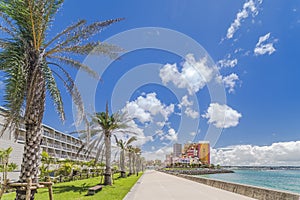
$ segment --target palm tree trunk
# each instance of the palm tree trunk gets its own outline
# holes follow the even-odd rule
[[[125,151],[123,148],[121,151],[120,158],[120,162],[121,174],[121,178],[126,178],[125,162]]]
[[[19,182],[25,182],[29,179],[32,179],[32,183],[38,183],[39,170],[39,166],[41,159],[41,151],[40,146],[42,138],[42,120],[44,112],[45,104],[45,82],[41,72],[38,68],[32,75],[30,82],[31,86],[28,90],[27,94],[27,99],[24,119],[26,131],[26,138],[24,147],[23,158],[21,166],[21,171],[19,179]],[[16,190],[16,200],[25,200],[26,196],[26,191],[20,190]],[[30,199],[34,200],[34,196],[36,191],[32,190]]]
[[[132,175],[133,171],[132,170],[132,152],[129,152],[129,176]]]
[[[137,155],[136,160],[136,172],[137,176],[140,170],[140,157],[141,156]]]
[[[134,152],[133,153],[132,157],[133,163],[132,161],[133,174],[137,173],[136,172],[136,165],[135,167],[136,163],[136,156]]]
[[[111,136],[109,132],[105,131],[105,151],[106,161],[106,165],[104,177],[104,185],[112,185],[111,168],[111,139],[110,135]]]

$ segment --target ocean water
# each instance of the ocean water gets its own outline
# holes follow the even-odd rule
[[[256,186],[268,188],[273,189],[286,191],[300,194],[300,170],[255,170],[234,170],[235,173],[221,174],[200,175],[208,178],[238,183]]]

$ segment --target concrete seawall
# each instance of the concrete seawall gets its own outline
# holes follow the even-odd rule
[[[260,200],[300,200],[300,195],[298,194],[281,191],[268,189],[264,188],[246,185],[228,182],[211,179],[186,175],[181,174],[169,173],[171,174],[197,182],[211,186],[225,190],[243,195]]]

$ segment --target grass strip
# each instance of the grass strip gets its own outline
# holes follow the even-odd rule
[[[96,185],[100,182],[100,177],[91,178],[82,180],[68,182],[62,183],[58,183],[53,186],[53,196],[55,200],[94,200],[98,199],[105,200],[122,200],[141,176],[142,174],[141,172],[138,177],[134,175],[126,178],[115,178],[113,186],[103,186],[103,189],[94,195],[92,196],[86,196],[88,189],[89,188]],[[39,189],[37,194],[35,195],[35,199],[40,200],[49,200],[48,194],[48,190],[43,188],[44,189]],[[11,192],[13,193],[5,194],[2,198],[2,200],[14,200],[15,196],[15,192]]]

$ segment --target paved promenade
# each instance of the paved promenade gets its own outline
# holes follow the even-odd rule
[[[238,194],[233,193],[223,190],[195,182],[185,179],[163,173],[151,170],[147,170],[144,174],[127,195],[124,199],[125,200],[180,200],[192,199],[215,200],[253,200],[253,198],[246,197]]]

